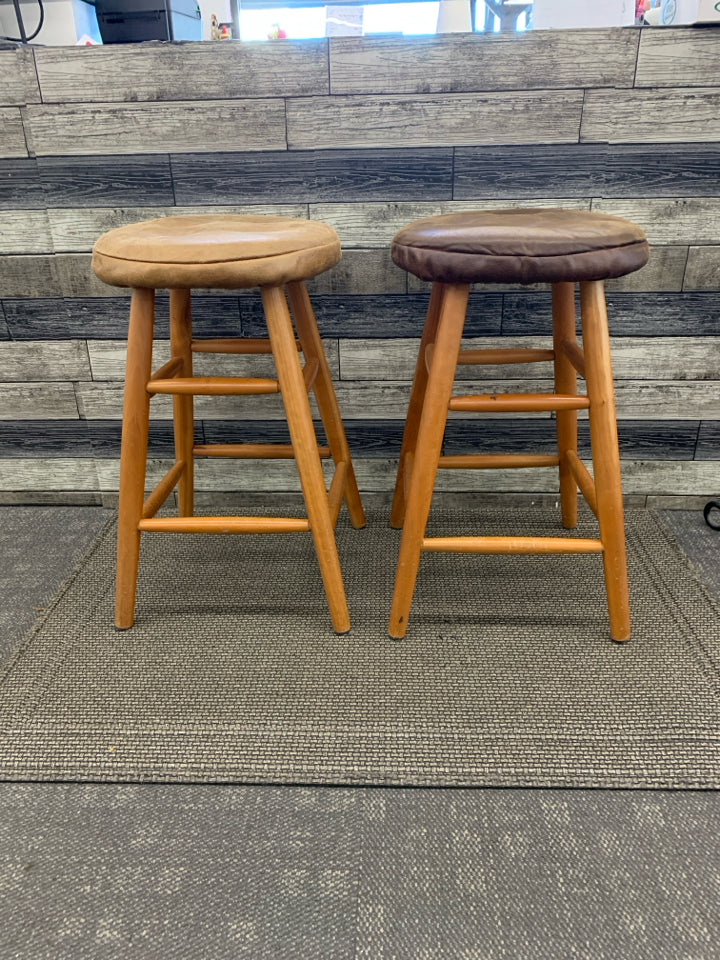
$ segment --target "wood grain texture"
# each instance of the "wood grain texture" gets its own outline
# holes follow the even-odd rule
[[[720,144],[671,144],[653,145],[619,144],[611,148],[606,144],[571,144],[488,147],[457,147],[455,151],[453,199],[501,197],[557,198],[574,197],[705,197],[720,196],[720,177],[716,174],[720,160]]]
[[[720,245],[712,246],[690,247],[686,267],[683,288],[685,290],[718,290],[720,286]]]
[[[429,146],[530,143],[537,142],[554,143],[577,142],[583,98],[582,91],[563,90],[504,93],[410,96],[347,96],[300,98],[287,102],[288,142],[290,149],[345,147]]]
[[[702,244],[716,243],[720,237],[720,197],[687,197],[676,199],[593,199],[592,210],[615,214],[635,222],[645,230],[651,244],[673,243]]]
[[[624,91],[606,90],[586,90],[580,134],[580,142],[639,143],[681,142],[685,143],[712,142],[720,140],[720,87],[700,88],[685,87],[676,89],[660,89]]]
[[[19,46],[14,49],[0,51],[0,106],[11,105],[22,106],[26,104],[40,102],[40,94],[33,56],[33,48],[26,46]]]
[[[0,460],[0,489],[7,491],[37,490],[42,491],[96,491],[100,488],[94,459],[72,458],[12,458]]]
[[[186,101],[150,103],[37,105],[27,107],[27,125],[36,155],[81,155],[156,154],[160,143],[167,152],[207,152],[241,150],[267,150],[282,149],[286,146],[284,101],[277,99],[261,100],[219,100],[198,102]],[[4,154],[14,156],[20,153]]]
[[[399,294],[407,292],[407,274],[396,266],[391,258],[389,249],[347,249],[343,251],[342,259],[336,266],[308,282],[307,287],[313,299],[316,294],[346,294],[358,295],[381,294]]]
[[[0,159],[0,210],[17,208],[19,204],[25,209],[43,209],[45,205],[45,196],[39,176],[36,159],[32,158]]]
[[[629,293],[612,293],[607,296],[608,312],[611,334],[616,337],[716,337],[720,328],[720,292],[697,293],[676,295],[660,293],[643,294]],[[502,332],[506,335],[546,333],[550,328],[550,294],[542,292],[522,294],[505,293],[504,298]]]
[[[695,455],[695,459],[700,460],[712,460],[716,461],[720,460],[720,422],[716,421],[704,421],[700,424]],[[716,487],[720,495],[720,476]]]
[[[28,156],[28,151],[25,139],[23,123],[20,109],[16,107],[0,107],[0,157],[7,158],[19,158]]]
[[[52,420],[77,419],[79,415],[72,383],[45,383],[0,384],[0,420]]]
[[[169,157],[161,155],[127,157],[106,157],[86,156],[70,159],[63,157],[42,157],[37,160],[37,172],[44,194],[46,207],[173,206],[174,200]]]
[[[720,86],[720,59],[718,55],[717,33],[714,29],[666,28],[660,31],[642,30],[635,81],[635,87],[702,86]]]
[[[90,375],[90,364],[85,340],[73,340],[69,341],[30,341],[5,343],[0,351],[0,381],[8,382],[57,381],[68,381],[88,379]]]
[[[120,456],[122,422],[119,420],[80,421],[85,425],[94,458],[116,458]],[[173,458],[175,454],[173,425],[171,420],[152,420],[150,424],[148,445],[149,457]],[[196,420],[194,434],[196,444],[205,442],[202,422]]]
[[[280,196],[284,203],[294,202],[356,200],[450,199],[452,195],[452,151],[449,147],[427,149],[321,150],[270,152],[172,156],[171,161],[177,204],[218,204],[276,202]]]
[[[277,97],[329,92],[327,46],[324,40],[283,43],[281,57],[273,46],[265,43],[181,44],[148,44],[99,48],[39,48],[35,53],[43,101],[47,103],[141,101],[213,100],[221,90],[226,99]]]
[[[433,203],[402,201],[391,203],[313,203],[309,205],[311,219],[319,219],[331,224],[337,231],[344,247],[376,247],[389,248],[394,235],[399,229],[415,219],[449,213],[473,210],[488,210],[521,207],[542,208],[553,204],[545,199],[537,200],[477,201],[438,201]],[[569,199],[564,205],[569,209],[589,209],[589,200]]]
[[[47,211],[43,209],[23,209],[19,210],[5,209],[0,215],[2,219],[2,225],[0,229],[0,255],[17,254],[30,254],[52,252],[52,242]]]
[[[676,245],[656,246],[651,247],[649,262],[645,267],[623,277],[606,281],[606,291],[611,292],[617,291],[634,292],[678,292],[682,290],[688,256],[688,246]]]
[[[474,33],[405,38],[336,38],[330,41],[330,78],[332,94],[409,93],[428,94],[479,91],[607,86],[632,87],[639,36],[635,31],[611,30],[595,31],[585,30],[493,35]]]
[[[11,458],[45,458],[49,457],[92,458],[94,453],[87,421],[77,420],[0,421],[0,459]]]
[[[53,256],[48,255],[42,256],[21,255],[17,256],[0,256],[0,293],[3,298],[44,297],[60,297],[63,293],[56,260]]]

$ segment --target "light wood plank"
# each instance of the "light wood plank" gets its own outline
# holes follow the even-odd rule
[[[683,287],[684,290],[720,290],[720,245],[692,247],[689,251]]]
[[[650,259],[647,265],[641,269],[623,277],[606,281],[606,291],[611,292],[680,292],[683,288],[683,281],[688,254],[688,247],[681,245],[671,245],[663,246],[653,245],[650,252]]]
[[[33,49],[29,47],[18,47],[14,49],[0,51],[0,105],[13,105],[22,106],[26,104],[40,102],[40,94],[33,56]]]
[[[47,212],[55,252],[86,252],[91,250],[99,236],[109,230],[125,225],[162,217],[202,214],[222,215],[227,214],[243,213],[292,217],[306,219],[308,210],[305,204],[247,204],[238,206],[140,207],[52,209]]]
[[[711,29],[701,30],[689,28],[666,28],[662,30],[642,30],[635,83],[635,87],[702,86],[720,86],[720,36],[716,30]]]
[[[59,297],[63,294],[56,259],[52,256],[17,255],[0,257],[0,290],[3,298],[20,297]]]
[[[645,230],[651,244],[711,244],[720,240],[720,198],[682,198],[625,200],[621,199],[593,199],[592,210],[618,215],[635,222]]]
[[[407,289],[407,274],[393,263],[389,249],[345,249],[341,260],[336,266],[308,282],[307,287],[312,297],[320,294],[349,294],[356,295],[405,294]]]
[[[58,420],[79,418],[78,408],[72,383],[32,383],[12,384],[0,383],[0,420]]]
[[[548,143],[577,142],[584,93],[572,90],[523,92],[394,97],[390,96],[338,96],[327,98],[300,98],[288,101],[288,145],[292,149],[335,147],[502,144],[543,142]]]
[[[580,134],[580,142],[643,143],[685,142],[690,143],[720,140],[720,87],[702,89],[685,87],[676,89],[617,91],[604,89],[586,91]]]
[[[90,365],[85,341],[29,341],[4,343],[0,349],[0,381],[10,382],[55,381],[68,381],[88,379],[90,375]]]
[[[213,100],[220,90],[225,98],[260,98],[329,93],[327,43],[323,40],[297,42],[289,40],[282,44],[281,50],[268,43],[178,44],[139,44],[85,48],[39,48],[35,52],[43,99],[46,103],[137,101]]]
[[[157,103],[37,105],[27,107],[27,122],[36,155],[82,155],[157,154],[160,143],[166,152],[212,152],[226,150],[262,150],[285,149],[285,102],[277,98],[261,100],[218,100],[198,102],[184,101]]]
[[[28,152],[20,109],[16,107],[0,107],[0,158],[28,157]]]
[[[310,204],[310,218],[324,221],[332,225],[337,231],[344,247],[388,248],[396,231],[415,219],[443,214],[473,210],[492,210],[522,207],[529,208],[541,208],[558,204],[556,202],[538,199],[532,200],[456,201],[418,202],[403,201],[392,203],[328,203]],[[590,200],[571,199],[562,203],[568,209],[589,209]]]
[[[7,209],[2,211],[2,226],[0,230],[0,255],[29,254],[38,254],[52,252],[53,248],[47,211],[40,209]]]
[[[94,460],[82,458],[34,458],[26,459],[16,458],[9,460],[0,460],[0,489],[7,491],[95,491],[99,489],[99,482]]]
[[[617,30],[530,32],[523,34],[452,34],[429,37],[375,38],[336,38],[330,41],[330,73],[332,94],[407,93],[440,93],[518,89],[518,78],[522,78],[521,89],[590,87],[599,86],[632,87],[639,36],[635,31]]]

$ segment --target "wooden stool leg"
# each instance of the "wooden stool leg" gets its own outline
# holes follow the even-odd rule
[[[138,528],[143,506],[148,441],[150,396],[146,388],[151,375],[154,318],[154,291],[149,289],[134,289],[131,302],[124,397],[120,475],[115,624],[122,630],[133,625],[140,546],[140,532]]]
[[[406,468],[408,455],[414,458],[420,421],[428,380],[428,373],[426,361],[426,348],[435,341],[445,285],[437,282],[433,284],[416,365],[412,389],[405,426],[391,511],[390,524],[393,528],[402,528],[405,515],[405,498]]]
[[[173,395],[173,413],[176,460],[185,462],[186,466],[178,482],[179,516],[192,516],[194,512],[194,463],[193,459],[194,431],[193,395]],[[181,358],[183,362],[180,377],[192,377],[193,364],[191,347],[192,335],[191,295],[190,289],[171,289],[170,294],[170,326],[171,356]]]
[[[627,640],[631,635],[624,521],[619,451],[609,334],[603,281],[586,281],[581,283],[582,320],[587,389],[590,401],[589,416],[600,536],[604,547],[603,559],[607,592],[611,634],[615,641]]]
[[[469,293],[469,285],[446,285],[443,299],[434,351],[420,419],[401,542],[389,628],[390,636],[399,639],[405,635],[418,571],[424,535],[430,508],[460,347]],[[423,364],[425,351],[421,348]]]
[[[295,341],[295,337],[284,293],[281,287],[263,287],[261,291],[266,320],[293,448],[322,576],[328,600],[333,627],[337,633],[347,633],[350,628],[350,620],[340,565],[311,411]]]
[[[352,523],[355,528],[365,527],[366,520],[340,410],[325,353],[306,286],[302,280],[287,284],[291,308],[305,360],[316,359],[318,363],[318,372],[313,387],[318,407],[325,429],[334,463],[345,462],[347,469],[344,496]]]
[[[553,284],[553,317],[555,392],[559,394],[572,395],[577,394],[577,376],[575,368],[562,351],[561,346],[563,339],[576,344],[575,283],[562,282]],[[566,455],[569,450],[577,454],[578,435],[576,410],[557,410],[556,417],[561,505],[563,526],[569,529],[576,527],[578,512],[578,494],[577,485],[568,465]]]

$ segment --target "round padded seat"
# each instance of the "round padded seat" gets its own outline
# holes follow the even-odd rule
[[[268,285],[278,285],[311,278],[335,265],[341,258],[340,242],[334,228],[320,222],[288,217],[234,214],[211,214],[207,215],[166,217],[129,225],[109,231],[99,238],[93,249],[92,267],[97,276],[106,283],[117,286],[141,288],[194,288],[213,287],[234,289]]]
[[[646,233],[635,224],[619,217],[602,213],[554,209],[513,209],[460,212],[420,219],[408,224],[395,235],[392,245],[392,258],[397,265],[424,280],[448,283],[512,283],[519,284],[601,280],[622,276],[643,267],[650,257]]]

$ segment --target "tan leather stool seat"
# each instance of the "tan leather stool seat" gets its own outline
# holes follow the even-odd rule
[[[233,289],[282,284],[313,277],[338,263],[341,258],[340,242],[335,231],[328,224],[296,218],[237,214],[211,214],[207,215],[165,217],[114,229],[100,237],[94,246],[92,266],[98,278],[111,285],[142,288],[205,288],[212,287]]]
[[[527,283],[601,280],[622,276],[643,267],[650,257],[647,237],[640,227],[622,218],[602,213],[561,209],[503,209],[505,210],[461,212],[420,219],[403,228],[395,235],[392,246],[392,258],[397,265],[424,280],[451,283]]]

